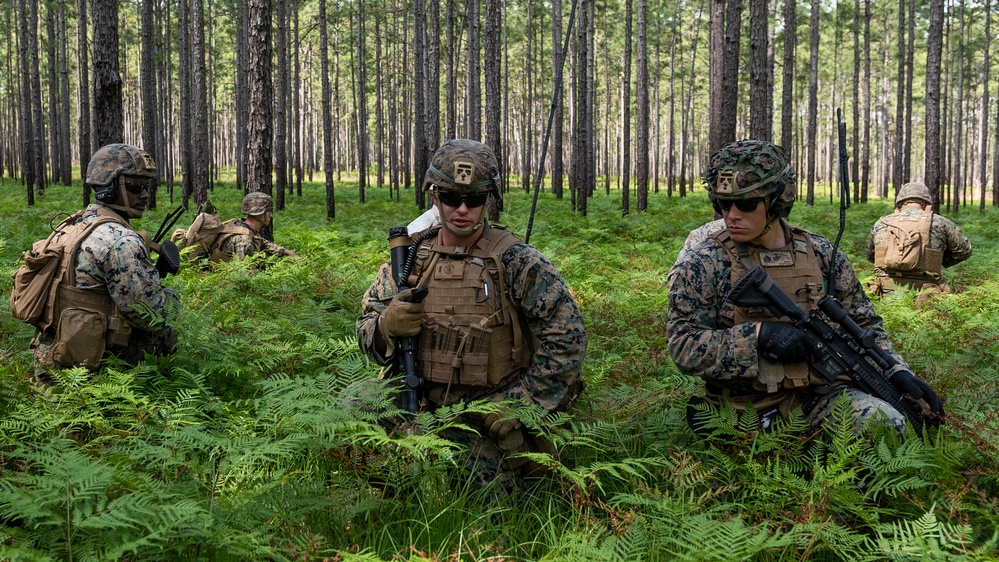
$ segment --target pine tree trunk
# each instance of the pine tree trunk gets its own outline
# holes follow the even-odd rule
[[[805,136],[807,149],[807,186],[806,203],[810,206],[814,205],[814,189],[816,170],[816,155],[817,148],[815,142],[817,130],[817,90],[819,55],[818,49],[819,45],[819,22],[820,0],[812,0],[810,19],[811,30],[810,37],[810,59],[808,85],[807,131]]]
[[[426,201],[422,178],[427,169],[429,158],[426,136],[427,118],[426,109],[427,76],[425,63],[427,54],[426,47],[426,22],[424,14],[425,6],[424,0],[414,0],[413,5],[414,10],[413,43],[414,47],[412,60],[414,72],[413,93],[414,98],[412,123],[414,160],[412,166],[406,169],[413,172],[417,179],[415,193],[417,207],[422,210],[426,208]]]
[[[365,41],[363,0],[357,0],[356,21],[356,59],[357,87],[356,103],[357,121],[356,139],[357,145],[358,187],[359,203],[365,203],[365,191],[367,180],[367,120],[366,91],[365,56],[364,47]]]
[[[33,136],[34,132],[32,108],[32,86],[30,78],[30,52],[31,46],[29,30],[29,9],[26,5],[33,0],[20,0],[18,6],[19,26],[20,30],[18,47],[21,79],[21,88],[19,104],[20,112],[20,121],[19,136],[21,147],[21,166],[26,187],[27,203],[30,206],[34,204],[36,171],[34,153],[35,145]]]
[[[563,64],[563,59],[566,55],[563,49],[562,0],[552,0],[552,62],[553,66],[552,77],[558,91],[553,97],[555,101],[551,135],[552,135],[550,155],[551,161],[551,182],[552,190],[557,200],[561,200],[563,196],[564,168],[563,161],[564,141],[563,137],[564,119],[564,110],[563,93],[566,88],[562,84],[564,71]],[[577,0],[568,0],[572,3]]]
[[[639,212],[645,211],[648,206],[649,180],[649,140],[650,136],[649,69],[647,35],[647,0],[638,0],[637,9],[637,32],[636,123],[636,171],[637,207]]]
[[[934,203],[933,207],[935,212],[939,211],[940,154],[940,74],[942,58],[942,50],[944,7],[944,0],[930,0],[930,16],[927,41],[926,94],[925,156],[924,167],[925,171],[924,182],[929,189]]]
[[[72,161],[70,115],[71,102],[70,93],[67,45],[66,0],[58,0],[58,21],[57,25],[59,49],[59,84],[62,109],[59,126],[61,130],[60,139],[59,156],[61,163],[61,173],[60,178],[65,186],[72,186]]]
[[[287,111],[290,94],[289,89],[289,80],[290,54],[287,46],[289,17],[287,0],[276,0],[276,21],[277,33],[276,37],[277,81],[277,102],[274,107],[275,133],[274,147],[275,159],[275,173],[274,202],[276,210],[283,210],[285,206],[285,194],[287,187],[288,170],[287,165],[287,152],[288,120]]]
[[[480,75],[481,71],[480,58],[480,7],[479,0],[466,0],[465,4],[466,10],[465,14],[467,30],[466,65],[466,131],[465,136],[470,139],[481,140],[481,98]]]
[[[631,169],[631,80],[633,32],[632,28],[633,14],[633,0],[624,0],[625,8],[625,24],[623,42],[624,56],[622,64],[621,98],[622,110],[621,122],[622,126],[622,151],[620,172],[622,197],[622,216],[626,216],[630,213]]]
[[[769,62],[769,19],[768,0],[749,0],[750,16],[750,61],[749,109],[750,113],[749,132],[750,138],[769,141],[773,138],[772,125],[773,107],[768,101],[772,99],[772,84],[771,80],[772,72]]]
[[[210,179],[209,160],[208,109],[207,105],[206,62],[204,0],[190,0],[190,60],[191,110],[192,114],[191,125],[191,167],[188,171],[191,176],[191,184],[195,201],[199,205],[207,200],[207,190]]]
[[[41,87],[39,57],[39,45],[37,31],[39,22],[37,2],[29,2],[29,15],[28,30],[30,65],[32,122],[34,127],[33,136],[33,147],[36,193],[42,196],[46,183],[45,134],[44,121],[41,98]],[[120,124],[120,80],[119,83],[118,98],[119,118]]]
[[[247,65],[249,71],[247,77],[247,104],[248,108],[246,153],[247,159],[247,192],[257,191],[272,195],[272,171],[273,97],[271,25],[271,9],[269,0],[247,0],[247,52],[248,56]]]
[[[142,149],[152,155],[157,155],[158,107],[156,96],[154,32],[154,0],[143,0],[141,7],[141,44],[140,89],[142,104]],[[150,194],[150,205],[155,209],[156,197],[156,188]],[[157,160],[158,173],[162,177],[163,160]]]
[[[501,45],[502,23],[501,0],[486,0],[485,13],[484,70],[486,99],[491,101],[486,108],[485,141],[493,150],[497,158],[500,173],[500,194],[505,192],[506,165],[501,138],[502,100],[501,87],[501,68],[502,56]],[[494,197],[489,208],[489,220],[496,222],[500,220],[500,212],[502,208],[502,199]]]
[[[329,56],[327,23],[326,0],[319,0],[320,65],[321,84],[322,94],[323,164],[325,180],[327,220],[335,220],[335,201],[334,196],[332,142],[333,138],[332,125],[331,91],[329,77]]]
[[[780,142],[792,163],[794,161],[793,148],[794,98],[793,96],[796,36],[796,0],[785,0],[783,13],[784,21],[784,51],[782,77],[781,124],[781,135]]]

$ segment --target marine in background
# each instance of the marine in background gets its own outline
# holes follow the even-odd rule
[[[891,292],[898,286],[903,286],[920,292],[916,303],[921,305],[933,295],[950,292],[950,286],[942,280],[942,269],[964,261],[972,255],[972,243],[953,220],[932,212],[932,199],[929,189],[921,182],[909,182],[897,192],[894,212],[880,218],[873,226],[866,240],[866,258],[876,266],[875,276],[868,284],[868,291],[873,295],[880,297]]]
[[[170,238],[181,248],[195,247],[191,257],[215,263],[245,259],[258,253],[282,257],[298,257],[293,250],[278,245],[261,235],[261,230],[273,223],[273,200],[271,196],[261,192],[250,192],[242,199],[241,208],[244,217],[221,222],[216,211],[209,204],[209,210],[199,213],[188,229],[176,229]]]

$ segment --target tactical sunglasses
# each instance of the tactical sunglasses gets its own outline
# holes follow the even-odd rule
[[[765,198],[750,198],[752,199],[729,200],[718,200],[718,206],[725,212],[729,211],[733,205],[740,211],[746,213],[754,212],[758,208],[759,204],[765,201]]]
[[[141,177],[136,177],[124,175],[123,177],[123,181],[125,188],[129,193],[136,194],[141,194],[143,191],[150,192],[155,182],[155,178]]]
[[[469,209],[479,207],[485,204],[489,196],[489,192],[485,191],[466,193],[448,190],[437,190],[437,196],[442,203],[450,207],[459,208],[463,202]]]

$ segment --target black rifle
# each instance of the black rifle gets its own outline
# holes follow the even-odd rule
[[[175,244],[170,240],[162,240],[186,209],[182,204],[169,213],[164,219],[156,233],[150,240],[149,248],[158,254],[158,258],[156,263],[156,267],[161,277],[165,277],[170,274],[175,274],[179,271],[180,263],[180,255],[179,250]]]
[[[403,410],[412,413],[419,412],[419,397],[418,392],[423,381],[418,373],[416,365],[417,337],[409,336],[400,338],[396,345],[396,368],[402,377],[403,389],[401,395],[401,406]],[[407,227],[394,227],[389,229],[390,257],[392,276],[400,292],[408,288],[406,279],[411,266],[409,259],[411,240]],[[420,302],[427,296],[427,288],[420,287],[413,290],[413,296],[410,302]]]
[[[851,318],[843,305],[834,296],[826,295],[818,301],[818,308],[839,327],[834,327],[822,317],[812,312],[806,313],[773,282],[762,266],[755,266],[737,280],[728,297],[736,305],[742,307],[767,307],[776,317],[788,317],[798,327],[805,331],[807,343],[812,353],[811,366],[829,382],[833,382],[841,375],[846,375],[864,391],[883,400],[905,415],[921,436],[924,422],[920,410],[901,393],[884,375],[899,363],[893,356],[878,345],[872,330],[862,328]]]

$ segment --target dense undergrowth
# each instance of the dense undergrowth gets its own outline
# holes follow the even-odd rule
[[[386,190],[368,189],[368,204],[357,204],[352,186],[339,186],[336,221],[326,222],[322,185],[309,183],[276,218],[277,243],[295,249],[303,259],[275,261],[262,271],[237,262],[209,272],[187,269],[165,281],[182,295],[179,351],[174,357],[149,359],[137,368],[110,365],[97,375],[65,370],[57,387],[42,389],[31,382],[30,328],[12,319],[3,298],[0,315],[0,559],[31,560],[883,560],[999,560],[999,471],[995,464],[999,442],[999,256],[992,246],[999,237],[999,210],[968,210],[956,217],[975,244],[974,257],[947,272],[956,292],[915,309],[913,294],[902,291],[876,304],[900,352],[945,398],[949,421],[940,430],[902,440],[883,432],[858,440],[844,423],[823,437],[800,437],[800,419],[767,434],[744,431],[711,447],[687,430],[683,405],[699,383],[678,373],[665,348],[666,275],[687,232],[712,217],[703,191],[683,199],[652,194],[648,212],[620,217],[619,194],[594,196],[588,218],[571,214],[568,203],[543,193],[531,240],[558,265],[584,312],[591,340],[584,372],[590,386],[570,415],[543,422],[564,453],[557,481],[507,496],[471,489],[452,461],[453,446],[435,436],[459,411],[419,415],[410,434],[386,434],[378,419],[392,413],[389,387],[371,381],[378,371],[357,351],[353,330],[361,296],[387,253],[386,231],[418,214],[412,204],[391,202]],[[6,296],[19,253],[46,233],[50,215],[79,208],[80,188],[52,187],[28,209],[21,186],[9,180],[0,190],[0,291]],[[862,255],[866,230],[890,205],[878,200],[851,208],[841,248],[851,256],[862,279],[873,271]],[[826,201],[793,210],[792,221],[834,238],[839,211]],[[523,236],[531,199],[520,190],[508,195],[503,221]],[[241,194],[229,184],[209,195],[225,216],[236,215]],[[162,193],[160,207],[137,224],[153,232],[170,207]],[[720,428],[739,423],[718,415]]]

